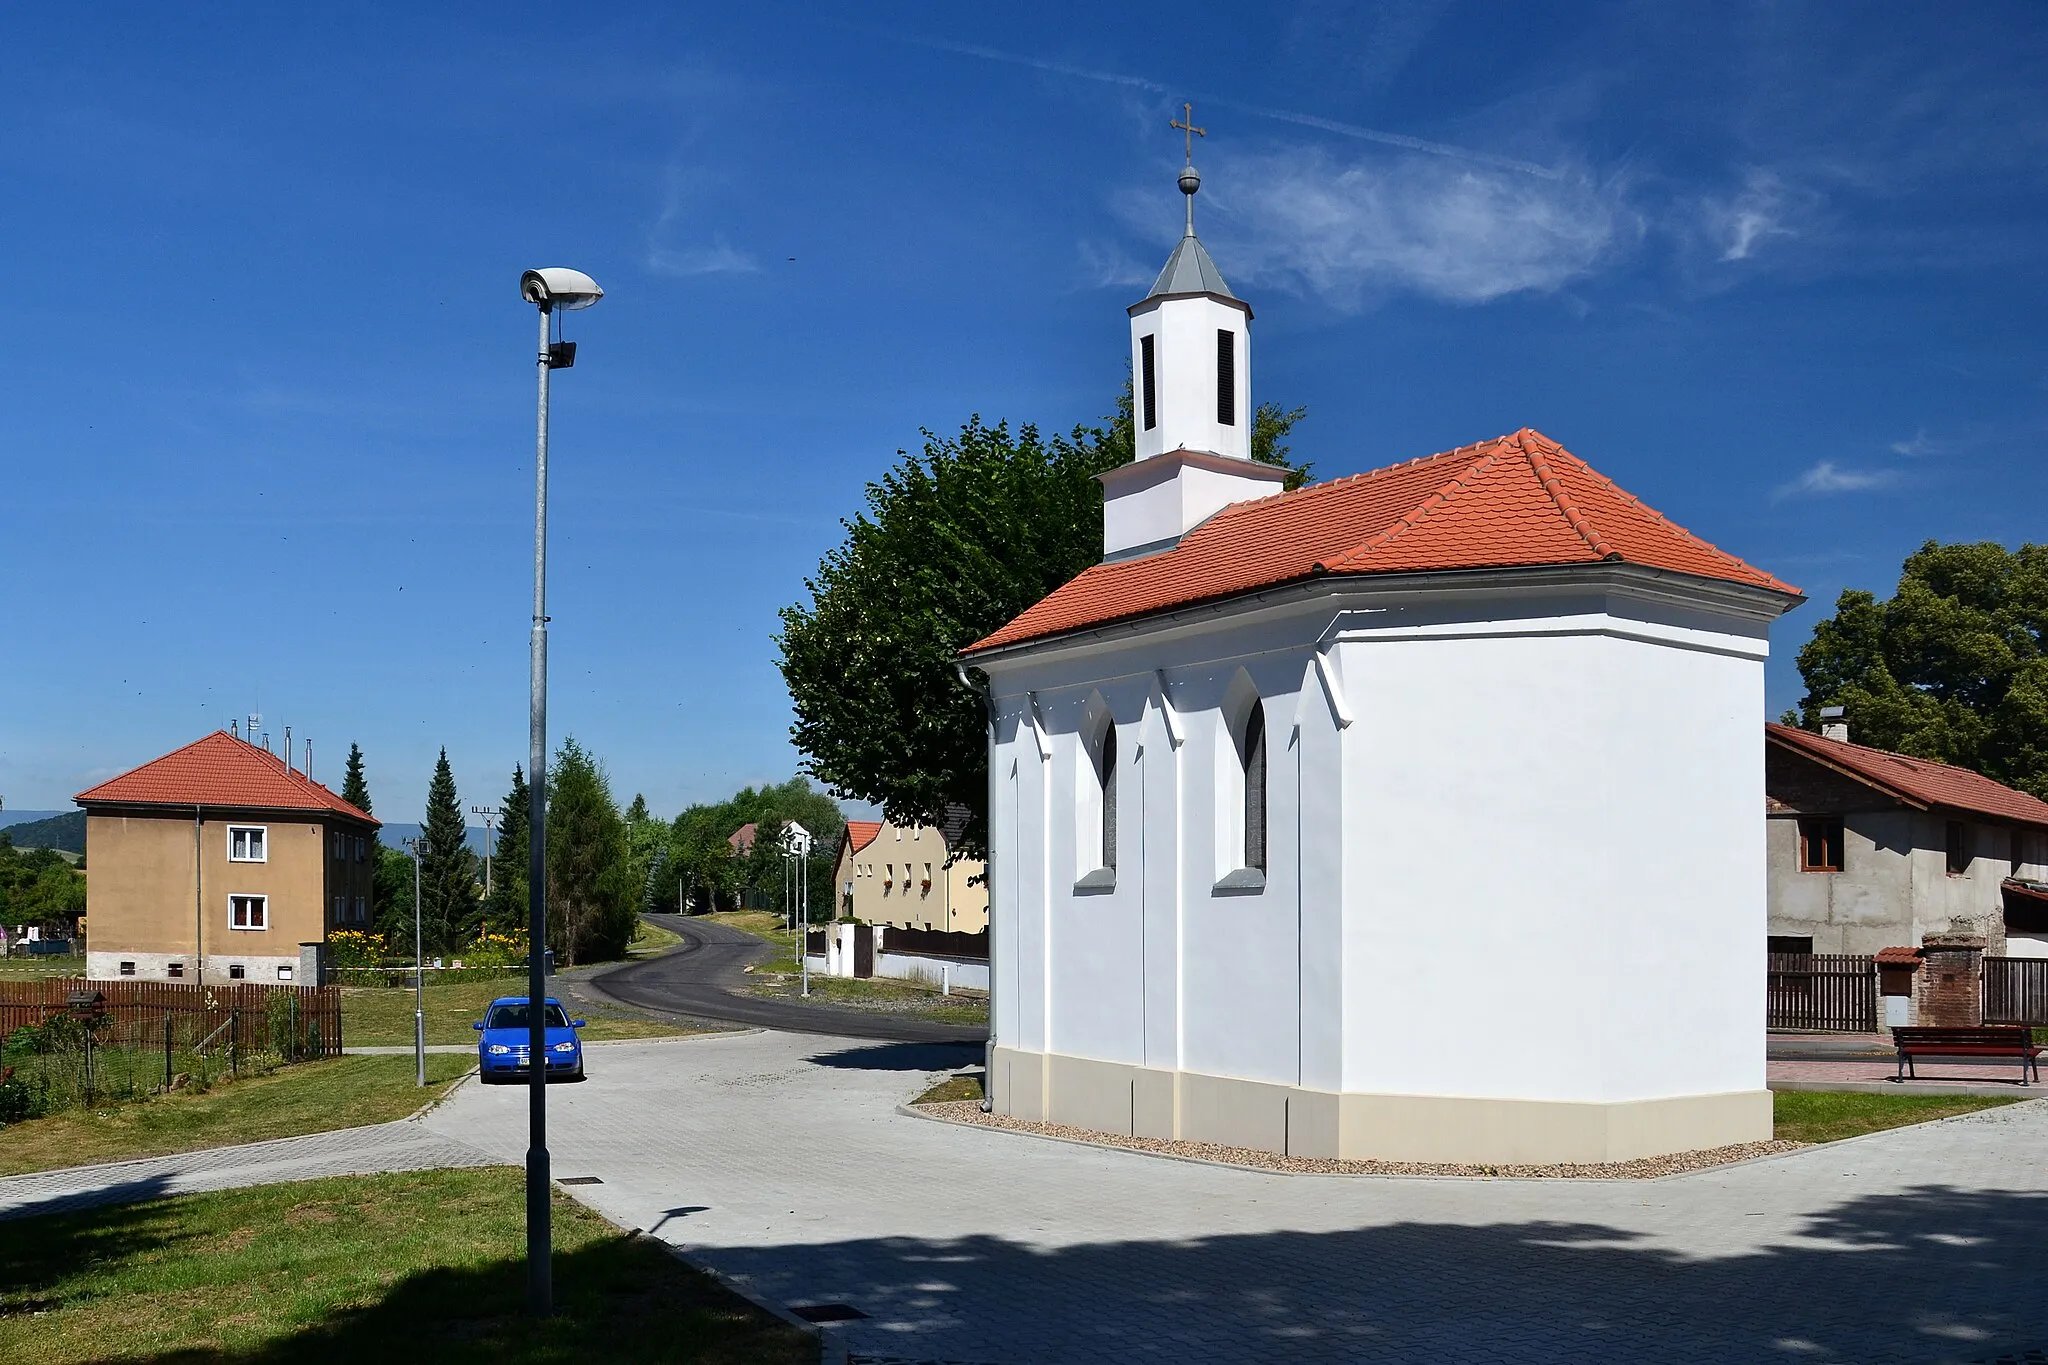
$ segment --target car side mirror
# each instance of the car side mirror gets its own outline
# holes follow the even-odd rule
[[[485,1028],[485,1024],[481,1021],[473,1022],[473,1030],[481,1031]]]
[[[571,1021],[571,1028],[581,1029],[587,1026],[587,1021],[583,1019],[575,1019]]]

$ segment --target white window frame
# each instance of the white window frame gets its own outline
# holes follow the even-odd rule
[[[234,893],[228,896],[228,923],[231,930],[245,932],[263,932],[268,930],[268,896],[264,894]],[[256,912],[255,917],[259,922],[236,924],[238,902],[252,903]]]
[[[231,824],[227,828],[227,844],[228,860],[233,863],[267,863],[268,838],[266,825]],[[238,856],[236,852],[236,836],[251,834],[258,836],[255,841],[261,848],[260,856]]]

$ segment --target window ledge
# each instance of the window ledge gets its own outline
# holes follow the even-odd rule
[[[1074,883],[1074,894],[1105,894],[1114,891],[1116,882],[1115,868],[1099,868],[1085,874]]]
[[[1265,888],[1266,880],[1264,872],[1258,869],[1240,868],[1226,874],[1214,884],[1212,895],[1248,895],[1261,894]]]

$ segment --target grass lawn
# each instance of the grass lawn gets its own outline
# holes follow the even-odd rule
[[[1829,1142],[1868,1133],[2011,1104],[2026,1096],[1958,1096],[1788,1091],[1774,1093],[1774,1132],[1778,1139],[1811,1143]]]
[[[0,958],[0,979],[30,979],[57,976],[83,976],[87,960],[81,956],[74,957]]]
[[[0,1358],[54,1365],[102,1361],[223,1362],[432,1361],[439,1365],[487,1365],[608,1360],[807,1365],[819,1358],[815,1339],[761,1312],[678,1261],[650,1239],[627,1236],[557,1192],[553,1216],[555,1316],[539,1323],[523,1317],[523,1208],[520,1171],[494,1168],[329,1179],[0,1222]]]
[[[473,1056],[428,1055],[428,1088],[415,1086],[415,1061],[411,1056],[343,1057],[282,1067],[268,1075],[216,1083],[203,1094],[187,1090],[90,1111],[76,1110],[0,1127],[0,1175],[196,1150],[388,1121],[410,1114],[475,1064]]]
[[[524,994],[525,978],[508,975],[501,979],[428,984],[425,990],[425,1019],[428,1044],[474,1044],[477,1035],[471,1025],[482,1018],[487,1004],[500,995]],[[342,991],[342,1035],[345,1046],[412,1045],[414,1038],[414,994],[411,988],[344,987]],[[590,1041],[675,1035],[691,1031],[681,1026],[579,1007],[571,1009],[572,1017],[586,1017],[590,1023],[581,1036]]]
[[[739,929],[768,941],[777,951],[759,964],[759,970],[766,972],[794,972],[799,969],[796,954],[796,935],[782,927],[782,919],[776,912],[760,910],[743,910],[710,913],[700,917],[708,921]]]

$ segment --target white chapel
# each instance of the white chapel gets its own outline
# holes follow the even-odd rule
[[[1193,166],[1187,168],[1188,231],[1130,318],[1136,458],[1104,476],[1103,560],[964,653],[991,692],[992,1099],[997,1112],[1111,1132],[1222,1143],[1304,1156],[1491,1163],[1612,1161],[1770,1138],[1773,1112],[1765,1081],[1764,669],[1770,623],[1802,600],[1796,589],[1689,534],[1532,429],[1287,493],[1281,469],[1251,461],[1250,319],[1194,232]]]

